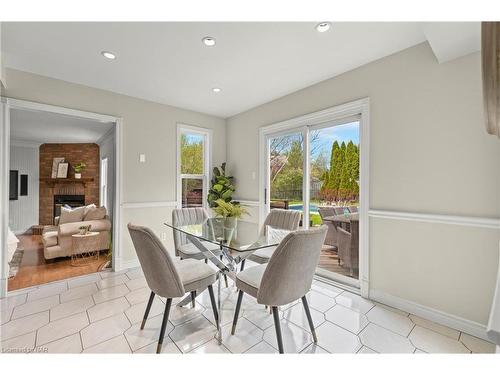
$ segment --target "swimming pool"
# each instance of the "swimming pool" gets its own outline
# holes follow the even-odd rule
[[[312,203],[309,204],[309,209],[310,213],[312,213],[319,214],[318,207],[316,204]],[[289,209],[303,211],[303,204],[292,204],[294,205],[289,205]]]

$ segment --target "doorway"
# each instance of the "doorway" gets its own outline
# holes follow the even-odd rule
[[[120,198],[120,157],[121,119],[115,117],[48,105],[1,97],[0,107],[2,140],[1,167],[3,175],[12,168],[12,147],[23,149],[31,147],[34,151],[36,161],[31,163],[32,170],[24,173],[35,183],[28,185],[27,196],[41,201],[35,208],[31,207],[32,215],[22,215],[29,220],[20,223],[13,219],[14,208],[7,196],[9,188],[7,179],[3,179],[1,190],[2,208],[0,241],[3,249],[0,255],[1,281],[0,296],[5,296],[8,289],[17,289],[9,278],[12,268],[9,263],[11,257],[7,249],[13,234],[9,227],[16,225],[17,239],[22,241],[23,250],[31,250],[25,260],[36,268],[42,262],[49,275],[29,281],[34,285],[74,276],[73,272],[63,272],[58,276],[54,276],[53,269],[70,260],[54,255],[55,260],[50,258],[52,254],[44,250],[59,250],[50,243],[41,243],[42,233],[56,226],[56,211],[65,205],[73,207],[82,200],[86,206],[90,200],[99,207],[101,198],[117,204]],[[43,169],[38,157],[41,152],[40,144],[45,145],[44,151],[51,152],[58,144],[66,150],[72,144],[78,145],[75,160],[67,160],[61,171],[67,174],[59,179],[53,179],[48,170],[42,175],[37,173]],[[103,197],[99,188],[101,163],[99,153],[101,136],[105,132],[106,140],[117,153],[112,165],[108,165],[105,172],[110,177],[109,169],[114,170],[112,181],[107,177],[107,183],[112,190],[111,197],[109,193],[110,189],[106,189],[107,196]],[[68,128],[44,132],[43,120],[39,122],[39,132],[22,131],[27,129],[15,127],[15,121],[19,121],[19,114],[24,114],[24,120],[32,118],[49,119],[52,124],[58,125],[57,119],[61,120],[59,126],[68,124]],[[108,238],[119,238],[120,205],[113,204],[113,211],[105,214],[106,219],[110,219],[111,225],[103,241],[108,242]],[[83,160],[81,155],[83,148],[93,150],[95,154],[82,173],[76,166]],[[103,257],[111,262],[111,267],[114,271],[119,265],[119,248],[115,250],[109,258]],[[44,186],[53,194],[51,199],[40,199],[37,194],[44,189],[37,190],[39,185]],[[74,271],[80,274],[88,273],[88,267],[74,267]],[[39,137],[39,141],[31,142],[21,139],[25,136]],[[87,143],[80,142],[78,137],[90,137]],[[59,202],[61,198],[73,198],[69,204],[67,200]],[[16,208],[19,213],[27,212]],[[31,286],[20,283],[21,287]],[[114,240],[115,247],[120,243]],[[25,120],[23,126],[30,123]],[[21,164],[19,168],[28,168]],[[91,266],[90,272],[96,272]],[[91,170],[95,173],[90,177]],[[77,124],[83,124],[80,129]]]
[[[368,275],[368,251],[367,247],[368,231],[367,213],[368,191],[368,101],[364,100],[261,128],[261,174],[262,178],[261,213],[261,220],[266,216],[270,209],[277,208],[300,211],[302,218],[300,225],[303,230],[313,226],[327,225],[328,233],[322,249],[317,275],[353,288],[361,289],[362,294],[367,293]]]

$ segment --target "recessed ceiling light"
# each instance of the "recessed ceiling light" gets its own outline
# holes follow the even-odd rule
[[[116,55],[114,53],[107,51],[102,51],[101,54],[106,58],[112,60],[116,59]]]
[[[329,30],[331,26],[331,23],[329,22],[322,22],[316,25],[316,30],[319,32],[325,32]]]
[[[216,42],[215,38],[207,36],[202,39],[202,41],[205,45],[210,47],[215,46]]]
[[[221,88],[219,88],[215,87],[217,88],[212,88],[212,91],[215,93],[220,93],[222,91]]]

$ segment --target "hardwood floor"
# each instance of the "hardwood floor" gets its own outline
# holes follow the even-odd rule
[[[70,258],[59,258],[47,261],[43,255],[43,249],[40,235],[19,235],[20,242],[19,246],[23,246],[25,250],[19,271],[15,277],[8,280],[8,290],[10,291],[50,282],[87,274],[99,271],[106,261],[106,254],[101,253],[99,261],[85,266],[77,267],[70,266]],[[329,271],[351,277],[349,270],[338,264],[338,257],[336,251],[332,248],[328,246],[324,246],[321,252],[319,267]],[[356,269],[353,277],[358,278],[358,273]]]
[[[52,260],[45,260],[43,253],[43,249],[40,235],[34,235],[27,234],[17,236],[21,242],[18,244],[24,248],[24,253],[19,270],[16,276],[8,280],[8,290],[10,291],[50,282],[87,274],[99,271],[107,260],[106,253],[101,252],[99,260],[88,265],[76,267],[70,265],[70,258],[59,258]]]
[[[338,260],[337,252],[334,248],[330,246],[324,245],[321,251],[320,259],[318,267],[324,269],[328,271],[337,273],[345,276],[352,277],[358,279],[358,274],[359,272],[356,268],[353,275],[350,275],[350,270],[339,265]]]

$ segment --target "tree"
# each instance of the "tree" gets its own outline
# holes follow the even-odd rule
[[[190,135],[189,137],[185,134],[181,134],[181,143],[180,147],[181,153],[181,174],[203,174],[203,139],[200,137],[192,136]]]

